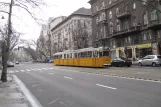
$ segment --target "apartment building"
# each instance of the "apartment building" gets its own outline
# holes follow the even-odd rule
[[[151,8],[147,6],[146,2],[142,2],[138,0],[90,0],[89,3],[91,4],[92,20],[92,36],[93,46],[96,47],[109,47],[111,52],[110,53],[112,54],[110,54],[112,58],[119,57],[124,57],[126,51],[127,56],[132,59],[135,60],[149,54],[161,54],[161,13],[156,10],[155,8]],[[158,0],[158,5],[157,3],[156,7],[160,8],[161,4],[160,0]]]
[[[81,8],[74,12],[70,15],[64,20],[54,27],[51,28],[51,32],[52,48],[52,53],[61,52],[67,50],[71,50],[84,48],[92,46],[91,33],[92,35],[91,26],[91,22],[92,24],[91,17],[91,13],[90,9],[82,8]]]

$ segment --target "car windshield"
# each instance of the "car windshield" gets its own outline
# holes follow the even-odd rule
[[[161,56],[157,56],[157,58],[161,59]]]

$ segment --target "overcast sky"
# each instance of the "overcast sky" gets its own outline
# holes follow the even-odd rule
[[[56,17],[61,15],[66,16],[70,15],[72,13],[78,9],[82,7],[90,8],[90,6],[87,2],[90,0],[45,0],[48,5],[49,6],[45,6],[38,11],[38,8],[36,11],[37,17],[38,15],[40,19],[46,20],[50,17]],[[15,16],[13,16],[13,23],[17,30],[26,34],[22,37],[20,38],[27,39],[37,39],[39,37],[40,31],[40,26],[28,15],[25,11],[21,11],[21,10],[16,9],[13,11],[16,11]],[[35,11],[34,9],[33,11]],[[3,0],[0,0],[1,1]]]

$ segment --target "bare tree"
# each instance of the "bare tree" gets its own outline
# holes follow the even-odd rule
[[[48,42],[47,44],[48,40],[47,42],[46,39],[42,36],[40,36],[36,43],[36,48],[38,55],[40,59],[46,61],[48,58],[49,53],[50,55],[50,49],[48,47]],[[44,57],[44,58],[43,59],[43,57]]]
[[[11,18],[12,20],[13,7],[14,7],[24,10],[29,13],[32,18],[36,20],[38,20],[35,16],[31,11],[33,8],[37,8],[38,7],[42,4],[43,4],[42,0],[10,0],[9,4],[8,2],[0,2],[0,6],[7,7],[3,9],[5,10],[0,10],[0,12],[8,14],[8,20],[6,33],[5,40],[3,43],[3,48],[2,55],[3,53],[2,62],[3,68],[1,78],[2,81],[5,82],[7,81],[7,59],[8,61],[10,51],[9,50],[11,47],[11,36],[13,31],[12,30],[12,23]],[[10,10],[6,11],[6,9],[7,8]]]
[[[76,46],[75,48],[78,49],[87,48],[88,46],[88,39],[89,35],[88,34],[87,27],[86,23],[81,23],[79,20],[76,27],[76,29],[75,27],[72,31],[74,43]]]
[[[158,12],[161,13],[161,9],[159,4],[161,4],[161,0],[137,0],[135,1],[140,1],[148,10],[153,9],[154,9]],[[136,0],[131,0],[134,1]]]
[[[26,49],[24,46],[24,49],[28,55],[30,55],[32,59],[36,61],[37,59],[36,49],[35,51],[32,47],[31,49],[31,46],[28,46]]]

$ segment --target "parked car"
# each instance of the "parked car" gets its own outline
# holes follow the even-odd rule
[[[124,60],[120,58],[116,58],[112,60],[111,66],[121,67],[124,66],[130,67],[132,65],[132,61],[130,60]]]
[[[16,60],[15,64],[19,64],[18,60],[17,62]]]
[[[143,58],[139,60],[138,64],[141,66],[146,65],[150,65],[154,67],[155,66],[160,65],[161,67],[161,55],[148,55]]]
[[[7,61],[7,67],[14,67],[14,63],[10,61]]]

